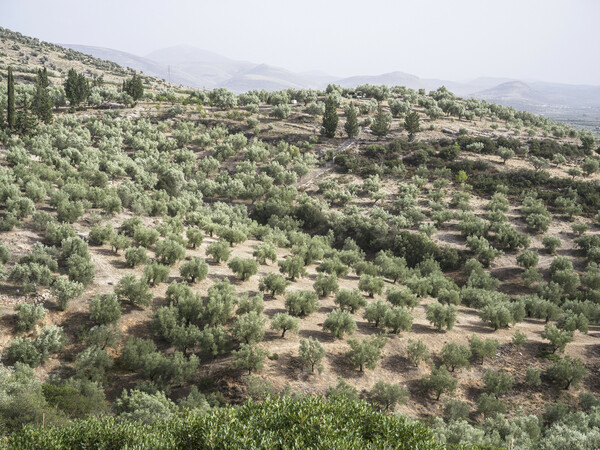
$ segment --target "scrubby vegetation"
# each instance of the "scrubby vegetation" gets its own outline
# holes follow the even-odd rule
[[[593,335],[600,323],[600,197],[597,143],[588,134],[528,113],[472,99],[462,100],[443,88],[430,92],[366,85],[350,89],[255,91],[237,95],[226,90],[184,90],[72,51],[2,30],[0,109],[0,258],[2,298],[0,393],[0,431],[15,447],[85,447],[107,439],[119,448],[135,443],[141,447],[266,446],[293,428],[295,446],[435,448],[439,445],[472,444],[518,448],[598,448],[596,345]],[[63,55],[52,63],[30,53]],[[427,419],[429,431],[405,416]]]

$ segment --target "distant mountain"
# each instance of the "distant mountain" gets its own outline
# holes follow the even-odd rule
[[[580,86],[534,81],[526,81],[495,77],[481,77],[469,81],[459,82],[437,79],[421,78],[415,75],[399,71],[375,75],[368,75],[340,78],[319,72],[296,73],[280,67],[232,59],[213,52],[187,45],[168,47],[151,52],[143,57],[106,48],[67,44],[67,47],[158,77],[189,87],[210,89],[222,86],[238,93],[256,89],[274,90],[310,88],[323,89],[330,83],[335,83],[347,88],[363,84],[395,86],[399,85],[415,89],[434,90],[443,85],[458,96],[469,98],[477,98],[537,113],[564,112],[565,108],[579,111],[583,108],[600,109],[600,86]]]
[[[297,89],[310,88],[318,88],[322,87],[319,83],[309,77],[298,74],[285,69],[264,64],[260,64],[231,78],[231,79],[225,82],[223,86],[233,91],[242,92],[255,89],[259,90],[264,89],[269,91],[293,88]]]
[[[548,103],[544,94],[534,89],[530,86],[520,81],[509,81],[498,85],[492,88],[488,89],[472,94],[471,97],[481,99],[490,102],[498,103],[518,107],[521,105],[542,105]]]
[[[72,44],[59,44],[65,47],[94,56],[94,57],[114,62],[124,67],[128,67],[145,74],[160,78],[167,80],[169,78],[168,69],[168,65],[146,58],[129,53],[107,48]],[[195,87],[196,79],[194,75],[188,74],[176,67],[171,67],[170,82],[178,84]]]

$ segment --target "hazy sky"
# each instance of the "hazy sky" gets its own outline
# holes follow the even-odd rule
[[[600,85],[600,0],[339,0],[303,0],[294,2],[279,0],[0,0],[0,26],[51,42],[103,46],[142,55],[159,48],[181,44],[189,44],[233,58],[281,66],[296,71],[318,70],[341,76],[375,74],[398,70],[423,77],[462,80],[483,76],[507,77],[571,83]]]

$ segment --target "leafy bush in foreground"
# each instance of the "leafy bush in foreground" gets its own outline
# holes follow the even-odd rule
[[[430,431],[422,425],[411,421],[405,417],[382,414],[364,401],[353,401],[342,397],[325,400],[321,397],[308,396],[297,398],[283,397],[269,397],[259,403],[250,400],[237,408],[229,406],[221,409],[215,409],[205,414],[192,414],[178,415],[160,423],[149,425],[140,422],[120,421],[112,417],[95,418],[74,422],[66,426],[50,426],[45,428],[29,426],[9,437],[8,446],[12,448],[32,449],[79,448],[174,448],[328,448],[363,449],[367,448],[430,449],[442,448],[434,439]]]

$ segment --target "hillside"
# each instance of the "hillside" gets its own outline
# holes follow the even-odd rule
[[[354,442],[347,447],[387,446],[395,435],[406,433],[433,446],[456,444],[522,448],[564,448],[572,425],[578,422],[578,438],[592,448],[598,436],[600,299],[600,174],[597,142],[589,135],[547,118],[475,99],[462,100],[444,88],[424,93],[405,87],[363,86],[315,91],[300,89],[237,95],[225,90],[184,90],[144,75],[142,97],[110,111],[93,106],[125,98],[117,88],[134,73],[118,66],[3,31],[0,70],[17,63],[16,108],[23,118],[27,98],[40,92],[30,82],[41,64],[51,71],[49,91],[60,90],[65,73],[72,67],[89,78],[102,76],[112,89],[99,88],[78,106],[54,108],[49,123],[21,119],[20,128],[0,132],[0,259],[5,276],[0,282],[0,349],[4,366],[0,370],[0,433],[7,435],[26,423],[43,424],[50,430],[30,429],[10,437],[30,442],[50,436],[68,447],[75,426],[82,442],[90,442],[98,426],[130,441],[138,432],[148,448],[158,434],[168,443],[191,433],[178,414],[190,414],[199,422],[194,433],[210,433],[212,423],[237,423],[230,431],[239,440],[242,433],[234,416],[261,409],[247,398],[275,406],[252,425],[260,439],[275,439],[272,431],[318,421],[311,408],[323,408],[332,420],[332,442]],[[337,433],[343,408],[351,409],[358,428]],[[92,416],[103,414],[145,423],[124,427]],[[339,120],[332,132],[320,134],[326,114]],[[356,133],[348,137],[351,104],[357,109]],[[248,83],[265,72],[246,72]],[[527,87],[508,85],[507,92],[520,92]],[[411,422],[424,421],[429,431]],[[270,80],[281,72],[268,70]]]

